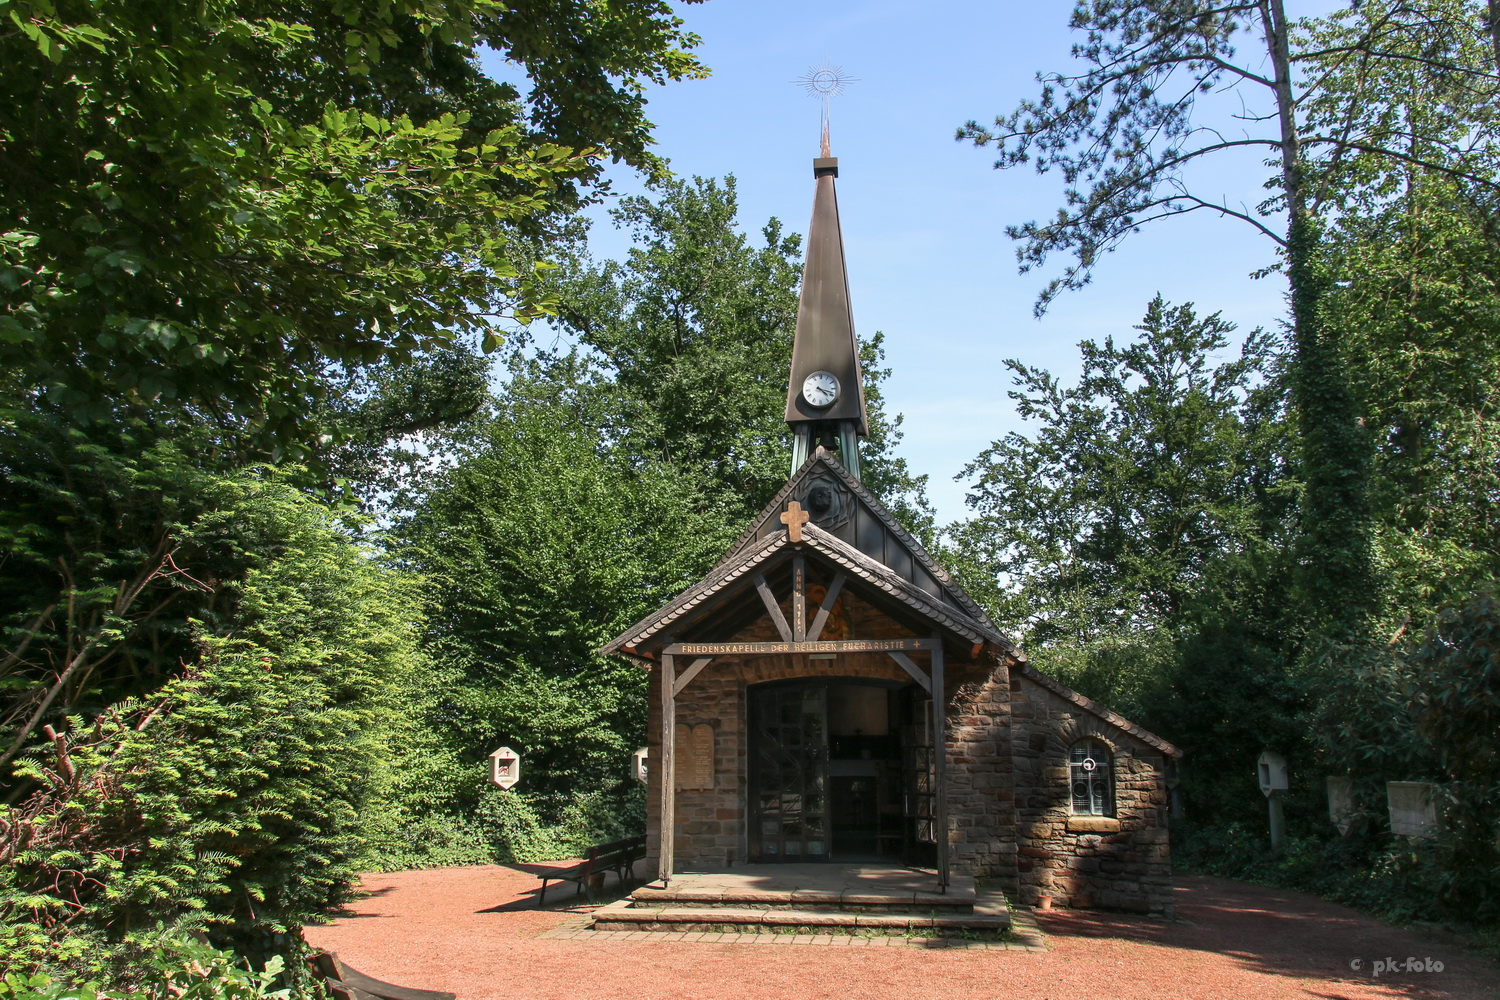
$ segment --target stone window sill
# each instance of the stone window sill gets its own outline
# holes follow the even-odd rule
[[[1120,831],[1120,822],[1117,818],[1102,816],[1069,816],[1067,827],[1069,832],[1090,833],[1114,833]]]

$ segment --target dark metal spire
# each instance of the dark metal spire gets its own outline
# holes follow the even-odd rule
[[[837,442],[843,464],[857,473],[856,437],[869,434],[858,348],[851,310],[835,184],[838,173],[837,159],[826,155],[814,160],[815,192],[813,213],[809,229],[785,418],[797,434],[792,466],[798,467],[818,444],[830,437]],[[831,375],[836,382],[837,397],[829,404],[818,391],[809,399],[807,379],[820,373]]]

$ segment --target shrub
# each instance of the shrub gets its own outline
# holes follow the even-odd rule
[[[369,858],[369,840],[387,828],[394,750],[404,744],[412,723],[400,710],[405,689],[423,682],[414,635],[421,610],[410,582],[384,570],[335,526],[332,512],[264,470],[219,484],[223,504],[190,527],[184,542],[214,549],[238,545],[251,555],[248,571],[217,586],[233,594],[232,611],[216,630],[197,624],[198,660],[147,698],[122,701],[95,718],[75,717],[17,769],[37,790],[5,814],[0,833],[0,923],[34,923],[46,937],[16,941],[21,951],[0,957],[0,970],[31,971],[40,964],[78,968],[77,939],[118,958],[124,975],[133,934],[160,924],[179,934],[201,927],[239,952],[263,959],[283,951],[298,924],[344,901]]]
[[[1500,921],[1500,778],[1500,596],[1493,592],[1477,595],[1461,607],[1445,612],[1410,653],[1416,679],[1413,690],[1418,731],[1436,754],[1444,779],[1445,798],[1443,844],[1452,857],[1442,876],[1443,896],[1450,906],[1480,920]]]
[[[1330,900],[1363,909],[1390,921],[1433,920],[1445,914],[1441,887],[1447,858],[1440,846],[1400,846],[1390,836],[1374,850],[1363,850],[1339,837],[1289,837],[1280,852],[1271,850],[1265,830],[1237,823],[1200,828],[1174,846],[1174,862],[1182,869],[1315,893]]]
[[[138,955],[130,983],[108,987],[109,1000],[280,1000],[313,995],[304,982],[300,987],[283,984],[287,973],[282,957],[274,955],[256,972],[231,953],[189,940],[165,939]],[[70,984],[68,980],[41,974],[26,975],[13,972],[0,980],[0,1000],[94,1000],[103,990],[97,982]]]
[[[632,783],[626,787],[581,792],[565,798],[502,790],[490,785],[479,793],[477,809],[471,814],[434,813],[412,818],[380,845],[374,866],[383,871],[471,864],[502,864],[557,860],[578,857],[591,845],[643,833],[645,822],[645,787]]]

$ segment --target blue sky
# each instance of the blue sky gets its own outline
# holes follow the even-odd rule
[[[1244,330],[1277,324],[1285,314],[1284,282],[1276,276],[1254,281],[1248,273],[1273,261],[1273,246],[1243,223],[1201,215],[1147,227],[1099,265],[1092,287],[1059,298],[1040,321],[1031,309],[1043,275],[1019,275],[1005,225],[1052,215],[1060,202],[1060,180],[1020,170],[994,171],[991,152],[954,141],[954,129],[970,118],[987,121],[1037,92],[1036,70],[1065,68],[1073,35],[1065,27],[1071,2],[832,0],[819,4],[764,0],[716,0],[677,8],[690,29],[703,37],[699,56],[714,72],[709,79],[655,89],[649,109],[661,152],[679,175],[737,176],[741,224],[754,235],[773,214],[796,232],[805,232],[814,191],[810,160],[817,154],[819,103],[792,82],[820,64],[834,64],[856,79],[832,105],[833,153],[840,158],[839,199],[856,325],[862,335],[885,332],[891,409],[905,415],[903,453],[916,471],[930,475],[929,493],[943,522],[966,516],[963,485],[952,478],[992,440],[1026,426],[1015,416],[1003,360],[1013,357],[1067,377],[1077,370],[1077,341],[1108,336],[1128,339],[1154,293],[1223,315]],[[1234,204],[1258,202],[1268,170],[1253,158],[1217,163],[1197,181]],[[599,257],[623,255],[627,239],[604,223],[595,225],[594,248]],[[614,179],[621,194],[641,190],[638,180],[621,170]]]

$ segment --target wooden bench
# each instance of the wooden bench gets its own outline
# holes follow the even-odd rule
[[[547,888],[551,881],[572,881],[577,885],[577,892],[587,892],[589,901],[594,902],[594,878],[612,870],[623,885],[627,878],[634,878],[633,863],[646,857],[646,838],[641,835],[590,847],[582,862],[567,867],[550,869],[536,874],[543,881],[538,902],[539,909],[544,904]]]
[[[330,992],[338,1000],[426,1000],[456,1000],[456,993],[424,990],[394,985],[363,974],[344,963],[333,952],[319,951],[310,956],[309,963],[315,975],[323,977]]]

